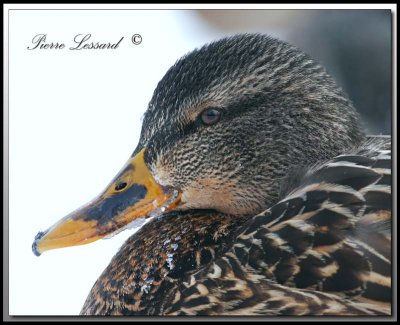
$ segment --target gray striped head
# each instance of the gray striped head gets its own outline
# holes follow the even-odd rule
[[[161,184],[176,187],[183,192],[181,209],[213,209],[232,214],[253,214],[261,211],[277,200],[281,181],[293,166],[307,166],[332,157],[362,141],[363,135],[358,116],[348,98],[323,68],[298,49],[282,41],[261,34],[244,34],[223,39],[197,49],[178,60],[167,72],[157,86],[145,114],[140,141],[135,153],[146,147],[145,161],[157,181]],[[209,124],[204,122],[209,111],[213,119],[216,110],[219,114],[217,122]]]

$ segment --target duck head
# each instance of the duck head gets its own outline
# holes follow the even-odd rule
[[[310,165],[333,156],[348,148],[361,142],[363,134],[357,114],[346,96],[322,67],[296,48],[284,42],[259,34],[245,34],[231,37],[209,44],[186,55],[174,64],[158,84],[145,114],[139,144],[126,164],[105,190],[94,200],[68,215],[46,231],[38,233],[33,244],[33,250],[36,255],[50,249],[89,243],[119,230],[135,220],[171,210],[210,209],[233,215],[254,215],[266,209],[278,199],[282,180],[291,168]]]

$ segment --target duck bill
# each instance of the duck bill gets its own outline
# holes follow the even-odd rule
[[[165,211],[171,210],[180,203],[180,192],[170,187],[163,187],[155,181],[144,160],[145,148],[135,156],[131,158],[120,172],[102,194],[87,204],[71,213],[44,232],[39,232],[36,236],[32,248],[34,254],[38,256],[45,251],[58,248],[87,244],[95,241],[120,230],[140,218],[145,218],[154,214],[160,214]]]

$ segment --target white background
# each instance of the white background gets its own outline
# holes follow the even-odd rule
[[[10,251],[10,315],[77,315],[91,287],[123,242],[133,231],[127,231],[108,240],[101,240],[89,245],[50,251],[39,257],[33,255],[31,248],[34,237],[39,230],[45,230],[62,217],[94,197],[106,186],[123,165],[135,148],[140,133],[141,119],[157,83],[169,67],[181,56],[194,48],[225,35],[209,28],[191,11],[53,11],[37,11],[13,10],[9,17],[10,119],[9,200]],[[125,37],[118,50],[26,50],[37,33],[46,33],[48,42],[64,42],[67,48],[73,44],[73,37],[80,33],[91,33],[94,41],[113,42]],[[143,43],[135,47],[129,38],[135,33],[141,33]]]
[[[196,47],[230,34],[258,30],[256,25],[250,29],[242,26],[226,31],[206,22],[195,11],[139,10],[12,10],[9,17],[9,226],[9,261],[10,315],[77,315],[95,281],[124,241],[132,234],[133,230],[126,231],[108,240],[100,240],[89,245],[68,248],[46,252],[38,258],[30,250],[36,232],[46,229],[67,214],[96,196],[118,172],[135,148],[140,134],[141,119],[155,87],[168,68],[180,57]],[[302,19],[303,11],[287,13],[284,19],[275,13],[269,14],[267,19],[257,16],[270,35],[288,40],[287,25],[296,28],[296,19]],[[92,33],[92,41],[113,42],[125,37],[118,50],[93,50],[69,51],[74,35]],[[33,37],[40,33],[47,33],[47,41],[66,43],[66,50],[27,50]],[[136,47],[129,38],[136,33],[142,34],[143,42]],[[231,15],[231,26],[236,26],[235,15]]]

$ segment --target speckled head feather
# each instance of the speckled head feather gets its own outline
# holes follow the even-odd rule
[[[142,157],[157,182],[177,188],[182,192],[182,202],[178,207],[153,219],[127,240],[94,285],[81,311],[82,315],[379,315],[390,314],[391,285],[390,251],[390,138],[362,146],[364,137],[357,114],[350,102],[323,68],[293,46],[267,36],[246,34],[227,38],[205,46],[186,55],[171,68],[157,86],[145,115],[140,142],[134,154]],[[215,123],[204,123],[203,112],[212,109],[220,112]],[[288,195],[279,199],[280,192]]]
[[[364,137],[357,114],[347,97],[323,68],[298,49],[282,41],[259,34],[244,34],[223,39],[205,46],[186,55],[175,63],[158,84],[145,115],[141,137],[136,153],[143,147],[147,147],[146,162],[159,183],[176,187],[183,192],[181,209],[196,208],[209,208],[232,214],[252,214],[262,211],[278,199],[281,180],[293,166],[308,166],[318,161],[325,160],[361,142]],[[217,108],[222,114],[221,120],[211,127],[203,124],[199,115],[207,108]]]

